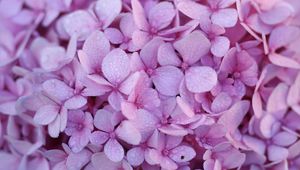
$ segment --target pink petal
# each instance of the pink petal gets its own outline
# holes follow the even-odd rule
[[[250,105],[249,101],[243,100],[245,101],[240,101],[236,103],[228,110],[222,113],[222,115],[218,121],[218,123],[219,123],[223,124],[226,128],[228,132],[234,132],[240,124],[242,121],[247,112],[248,112]]]
[[[18,14],[22,8],[23,2],[24,1],[18,0],[3,0],[2,2],[1,0],[0,7],[0,12],[1,10],[0,14],[3,16],[8,18],[14,16]]]
[[[263,117],[260,123],[259,130],[260,128],[260,131],[264,137],[269,138],[270,138],[276,133],[277,129],[276,130],[277,121],[274,117],[274,116],[267,114],[267,115]]]
[[[46,105],[42,107],[41,107],[36,113],[33,119],[34,119],[35,122],[42,125],[46,125],[50,123],[55,120],[58,114],[60,108],[58,106],[50,105]]]
[[[66,161],[66,165],[68,169],[82,169],[89,161],[91,156],[91,152],[87,150],[82,150],[81,152],[77,153],[73,153],[69,155]]]
[[[165,148],[171,150],[169,149],[173,149],[178,146],[183,142],[183,137],[175,136],[168,136],[168,134],[164,140],[167,140],[163,143],[165,143],[165,147],[164,145]]]
[[[144,64],[149,68],[153,69],[157,67],[157,54],[159,46],[164,42],[159,38],[154,38],[156,39],[153,39],[145,45],[142,49],[140,53],[140,56]]]
[[[140,147],[136,147],[131,149],[127,152],[126,157],[127,159],[130,164],[134,166],[138,166],[142,164],[144,160],[144,152]]]
[[[95,71],[100,70],[102,60],[108,53],[110,49],[110,45],[108,40],[101,31],[94,31],[93,33],[89,35],[85,42],[84,42],[82,51],[78,51],[78,56],[81,64],[87,73],[95,73]]]
[[[88,144],[89,140],[88,138],[85,138],[85,142],[83,143],[80,142],[81,138],[81,136],[71,136],[68,142],[69,147],[71,148],[74,153],[78,153],[79,152]]]
[[[159,106],[161,102],[160,101],[160,97],[159,99],[158,93],[157,91],[151,88],[147,88],[147,90],[146,88],[138,99],[138,100],[142,105],[143,103],[143,107],[150,110],[155,108]]]
[[[86,106],[87,101],[88,100],[84,97],[80,95],[75,95],[77,96],[74,96],[69,99],[64,103],[64,107],[66,107],[68,109],[78,109],[84,106],[85,104]]]
[[[274,145],[272,145],[268,147],[268,157],[270,161],[281,161],[287,158],[288,156],[288,150],[285,148]]]
[[[212,68],[205,66],[196,66],[188,69],[185,76],[186,86],[188,90],[194,93],[201,93],[209,91],[217,84],[217,76],[216,72]]]
[[[60,116],[56,116],[55,120],[51,122],[48,126],[48,132],[51,137],[56,138],[59,136],[60,130],[61,119]]]
[[[137,27],[142,30],[147,31],[149,27],[145,14],[143,7],[139,1],[140,0],[131,0],[132,9],[132,13],[133,15],[134,21]]]
[[[288,146],[292,144],[297,141],[297,136],[295,136],[295,135],[288,132],[283,132],[285,131],[281,132],[280,132],[275,135],[272,139],[272,140],[274,143],[275,144],[279,146]]]
[[[300,91],[300,87],[299,89],[300,83],[300,74],[298,74],[296,78],[294,83],[291,86],[288,93],[287,99],[287,103],[290,105],[297,105],[298,101],[300,101],[300,95],[299,97]]]
[[[139,144],[141,140],[141,135],[137,128],[132,124],[128,121],[124,120],[118,127],[115,132],[116,132],[117,136],[121,139],[130,144],[135,145]]]
[[[268,25],[261,21],[261,20],[258,15],[259,14],[254,14],[249,17],[248,17],[247,21],[246,21],[249,26],[256,32],[263,34],[268,34],[272,31],[273,27],[272,27],[269,25]]]
[[[196,155],[196,153],[193,148],[189,147],[190,146],[186,146],[182,145],[184,146],[179,146],[171,150],[171,152],[169,156],[170,158],[176,162],[186,162],[192,160]]]
[[[50,166],[48,160],[47,160],[44,158],[36,158],[32,160],[33,161],[28,162],[27,167],[28,165],[28,169],[33,169],[37,170],[41,169],[46,170],[50,170]]]
[[[297,157],[300,153],[300,141],[298,141],[296,142],[288,148],[289,154],[288,158],[289,156],[289,158],[293,158]]]
[[[170,124],[172,125],[168,125],[164,126],[158,128],[162,133],[173,136],[184,136],[188,134],[188,131],[185,129],[179,126],[177,126]]]
[[[185,0],[187,1],[180,1],[177,5],[178,10],[189,17],[193,19],[195,19],[203,21],[207,21],[209,18],[210,13],[208,7],[205,6],[201,4],[190,0]]]
[[[230,45],[230,42],[227,37],[221,36],[216,37],[212,42],[211,51],[211,52],[214,56],[218,57],[222,57],[226,54],[229,49]]]
[[[152,133],[155,128],[158,121],[156,117],[154,115],[147,111],[142,109],[139,109],[136,114],[136,118],[132,120],[131,120],[134,125],[135,126],[136,126],[142,135],[146,136]]]
[[[243,141],[245,144],[246,145],[252,150],[261,155],[264,155],[266,148],[266,147],[265,143],[261,140],[258,139],[251,136],[246,135],[244,136],[243,137]]]
[[[107,132],[111,132],[114,128],[111,121],[112,121],[112,113],[109,112],[103,109],[99,110],[98,110],[95,115],[94,119],[94,123],[95,127],[97,127],[99,129]]]
[[[200,58],[209,52],[211,44],[210,42],[202,32],[198,31],[195,31],[186,36],[182,39],[175,42],[174,44],[174,48],[180,53],[182,57],[184,62],[191,65],[198,61]]]
[[[180,66],[181,62],[181,61],[178,57],[173,47],[170,43],[165,43],[161,44],[158,50],[158,58],[157,58],[160,65],[164,66],[165,65]]]
[[[275,50],[279,48],[289,44],[297,39],[300,35],[300,30],[298,27],[292,26],[278,26],[271,32],[269,40],[269,45],[270,49]],[[281,36],[284,35],[286,36]]]
[[[125,94],[129,95],[134,89],[140,79],[141,75],[140,72],[136,72],[132,74],[124,81],[123,81],[119,88],[120,91]]]
[[[179,93],[179,85],[183,78],[183,73],[178,68],[171,66],[162,66],[164,67],[159,67],[159,68],[155,70],[155,74],[151,77],[156,88],[161,94],[169,96],[174,96]]]
[[[10,101],[12,102],[8,102],[2,103],[0,105],[0,112],[7,115],[17,115],[18,113],[16,109],[16,102],[14,101]]]
[[[98,0],[95,5],[95,9],[94,9],[96,14],[99,19],[100,23],[104,24],[102,26],[103,30],[104,29],[108,27],[114,20],[119,14],[120,13],[122,8],[122,4],[121,0]]]
[[[120,168],[120,163],[118,163],[114,162],[109,159],[108,158],[103,152],[99,152],[94,154],[93,154],[91,158],[91,161],[94,167],[96,167],[100,169],[111,170],[115,170],[119,168]]]
[[[193,109],[188,103],[181,98],[182,97],[177,96],[176,99],[177,103],[180,108],[187,116],[192,117],[196,114],[195,113]]]
[[[171,2],[162,2],[160,3],[159,3],[152,8],[150,10],[148,16],[149,22],[152,28],[154,28],[158,30],[162,29],[168,26],[172,21],[175,15],[175,10]]]
[[[222,93],[219,93],[213,101],[211,106],[211,110],[216,113],[218,113],[226,110],[231,106],[232,102],[232,98],[226,93],[220,92]]]
[[[20,161],[20,158],[12,154],[10,154],[6,152],[3,151],[1,152],[0,153],[1,160],[0,161],[2,168],[7,169],[13,168],[17,169],[18,168],[17,164],[18,165]]]
[[[41,57],[40,61],[41,67],[47,71],[56,71],[60,69],[63,65],[64,61],[66,61],[68,60],[66,56],[66,52],[64,48],[60,47],[56,46],[58,47],[53,46],[55,47],[48,47],[44,48],[41,52]]]
[[[130,71],[130,61],[127,55],[123,50],[119,49],[114,49],[106,55],[107,56],[103,59],[102,66],[102,71],[105,77],[112,83],[119,83],[122,81],[129,75]]]
[[[121,108],[121,104],[124,99],[122,95],[118,92],[113,91],[113,92],[110,93],[107,100],[108,100],[108,102],[115,110],[119,111]]]
[[[269,60],[275,65],[287,68],[298,69],[300,69],[300,63],[299,63],[296,61],[292,59],[282,55],[274,53],[270,54],[269,55]]]
[[[153,38],[146,32],[138,30],[137,30],[133,32],[132,39],[133,44],[139,49],[143,47],[148,42]]]
[[[174,170],[178,168],[178,165],[172,160],[168,157],[163,157],[161,161],[160,162],[161,167],[164,169],[168,169],[173,170],[174,168]]]
[[[272,113],[273,112],[285,112],[288,106],[287,105],[286,100],[288,92],[288,88],[289,88],[286,84],[282,83],[281,83],[277,85],[269,97],[267,104],[267,111]]]
[[[77,11],[67,14],[63,19],[62,17],[63,27],[66,32],[70,37],[75,36],[79,38],[81,40],[85,40],[91,33],[91,32],[95,30],[96,26],[96,22],[93,18],[91,14],[86,11],[81,10],[77,10]]]
[[[89,137],[90,142],[94,145],[99,145],[97,146],[104,144],[109,138],[109,137],[108,133],[107,133],[100,131],[96,131],[92,133]]]
[[[118,29],[114,28],[109,28],[105,29],[104,33],[105,35],[109,40],[112,44],[120,44],[122,43],[124,38],[123,35]]]
[[[124,36],[128,37],[132,37],[133,32],[136,30],[136,27],[134,22],[133,15],[129,13],[126,14],[121,18],[120,23],[120,29]]]
[[[292,15],[294,10],[292,6],[288,3],[281,2],[283,3],[277,3],[272,9],[265,11],[261,12],[259,15],[260,19],[265,23],[271,25],[275,25],[285,21],[286,20]]]
[[[239,167],[245,162],[246,156],[245,154],[240,152],[240,151],[234,149],[229,153],[231,154],[227,156],[229,157],[225,157],[224,162],[221,164],[225,167],[229,169],[231,169]]]
[[[126,118],[130,120],[135,118],[136,116],[137,106],[135,104],[125,101],[124,100],[121,104],[121,109],[122,113]]]
[[[45,81],[42,86],[44,91],[46,92],[48,96],[52,98],[54,100],[58,102],[61,102],[68,99],[69,98],[73,96],[73,89],[71,88],[63,82],[59,80],[55,79],[52,79]]]
[[[211,17],[211,19],[213,23],[226,28],[235,26],[237,22],[238,17],[237,15],[237,11],[234,9],[226,8],[228,9],[221,9],[216,12],[213,13]]]
[[[105,144],[104,148],[104,152],[109,159],[114,162],[118,162],[122,160],[124,156],[124,150],[121,144],[115,139],[111,139]]]
[[[224,8],[229,7],[235,3],[237,1],[233,0],[222,0],[218,2],[218,0],[217,0],[219,8]],[[213,1],[215,0],[211,0]]]

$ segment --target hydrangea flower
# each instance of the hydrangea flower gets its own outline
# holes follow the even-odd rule
[[[72,151],[76,153],[81,151],[88,143],[89,142],[89,138],[94,127],[93,126],[93,119],[90,113],[86,112],[87,113],[84,113],[80,110],[76,110],[68,112],[68,119],[67,126],[65,130],[65,133],[70,136],[69,145],[72,150]]]
[[[300,123],[300,1],[294,0],[99,0],[0,0],[0,169],[29,170],[97,170],[101,169],[114,170],[174,170],[210,170],[245,169],[258,170],[270,169],[279,170],[300,170]]]

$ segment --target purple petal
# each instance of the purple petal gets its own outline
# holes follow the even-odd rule
[[[159,67],[159,68],[155,70],[155,73],[152,77],[153,82],[156,88],[161,94],[169,96],[174,96],[179,93],[179,85],[183,78],[183,73],[178,68],[171,66],[162,66],[164,67]]]
[[[95,127],[97,127],[99,129],[107,132],[111,132],[114,128],[111,121],[112,121],[112,113],[109,112],[103,109],[99,110],[98,110],[95,115],[94,119],[94,123]]]
[[[108,53],[110,49],[110,45],[109,42],[102,32],[98,31],[95,31],[87,38],[83,45],[83,47],[82,51],[78,51],[78,56],[81,64],[87,73],[94,73],[98,70],[100,70],[102,60]]]
[[[124,156],[124,150],[121,144],[115,139],[111,139],[105,144],[104,148],[104,152],[109,159],[114,162],[118,162],[122,160]]]
[[[205,66],[196,66],[189,68],[186,72],[185,79],[187,88],[188,90],[194,93],[201,93],[209,91],[213,89],[213,88],[217,83],[217,76],[216,72],[212,68]]]
[[[100,0],[96,2],[94,11],[99,19],[99,22],[103,25],[101,25],[103,29],[107,28],[114,20],[119,14],[120,13],[122,8],[122,4],[121,0]]]
[[[234,9],[226,8],[228,9],[222,9],[218,11],[213,13],[211,17],[211,19],[213,23],[223,27],[234,27],[237,22],[238,17],[237,13],[238,12]]]
[[[128,121],[124,120],[118,127],[115,132],[118,137],[126,142],[130,144],[135,145],[139,144],[141,140],[141,135],[137,128],[131,123]]]
[[[218,121],[218,123],[219,123],[223,124],[226,128],[228,132],[234,132],[240,124],[242,121],[247,112],[248,112],[250,105],[249,101],[247,101],[243,100],[245,101],[240,101],[236,103],[228,110],[222,113],[222,115]]]
[[[119,49],[115,49],[106,55],[107,56],[103,59],[102,66],[102,70],[105,77],[112,83],[119,83],[122,81],[129,75],[130,71],[130,61],[127,55],[123,50]]]
[[[159,3],[152,8],[150,9],[148,19],[149,17],[149,22],[152,28],[154,28],[158,30],[162,29],[168,26],[172,21],[175,15],[175,10],[171,2],[162,2],[160,3]]]
[[[142,164],[144,160],[144,152],[140,147],[136,147],[131,149],[130,149],[127,153],[126,157],[129,163],[134,166],[138,166]]]
[[[196,156],[196,152],[195,151],[192,147],[186,146],[179,146],[171,150],[171,152],[169,156],[170,156],[170,158],[176,162],[185,162],[189,161],[195,157]]]
[[[211,44],[210,42],[202,32],[198,31],[195,31],[186,36],[182,39],[175,42],[174,44],[174,48],[180,53],[182,57],[184,62],[191,65],[192,64],[196,63],[200,58],[209,52]]]
[[[36,113],[34,117],[34,121],[39,124],[44,125],[46,125],[50,123],[55,120],[59,112],[59,109],[61,109],[57,106],[51,105],[46,105],[42,107],[36,112]]]

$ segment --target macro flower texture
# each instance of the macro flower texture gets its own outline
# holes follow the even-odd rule
[[[300,0],[0,0],[0,170],[300,170]]]

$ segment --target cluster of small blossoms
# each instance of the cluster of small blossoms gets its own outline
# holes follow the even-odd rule
[[[300,170],[300,0],[0,0],[0,170],[175,170]]]

